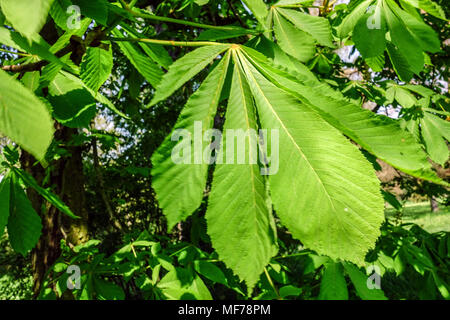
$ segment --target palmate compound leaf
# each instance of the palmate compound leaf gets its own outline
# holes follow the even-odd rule
[[[322,118],[373,154],[384,161],[410,175],[438,183],[443,183],[432,170],[425,153],[411,134],[401,129],[399,124],[394,120],[384,116],[377,115],[348,101],[341,95],[325,84],[310,78],[300,78],[276,67],[262,55],[251,49],[243,47],[245,52],[258,69],[276,85],[297,97],[303,102],[309,104],[321,113]]]
[[[34,35],[40,31],[46,20],[46,18],[53,0],[0,0],[0,5],[7,20],[11,23],[14,28],[29,39],[31,39]]]
[[[204,68],[215,58],[224,51],[230,47],[230,45],[223,45],[219,44],[215,45],[201,47],[185,55],[170,66],[168,72],[163,77],[157,88],[156,92],[149,106],[152,106],[161,101],[167,98],[175,92],[180,87]]]
[[[255,109],[250,91],[243,72],[237,61],[236,51],[232,49],[234,68],[232,83],[225,119],[223,141],[223,147],[219,152],[215,167],[211,192],[208,199],[208,207],[206,215],[208,230],[213,246],[221,259],[229,267],[242,279],[246,281],[247,287],[250,292],[258,280],[265,267],[276,253],[276,230],[266,189],[265,181],[266,177],[261,174],[258,162],[258,148],[256,138],[257,127]],[[237,133],[238,137],[228,134],[232,132]],[[239,149],[243,152],[240,160]]]
[[[156,192],[158,201],[168,220],[169,230],[178,222],[185,219],[197,209],[203,199],[203,192],[206,185],[208,165],[203,159],[203,153],[204,149],[201,145],[205,131],[213,127],[214,119],[222,89],[227,74],[230,57],[227,53],[197,90],[189,99],[182,111],[175,125],[173,133],[165,139],[163,143],[152,156],[152,185]],[[186,163],[175,163],[172,154],[176,156],[186,157]],[[194,136],[195,125],[201,126],[200,130],[201,136]],[[210,145],[204,141],[203,146]],[[177,129],[185,130],[177,133]],[[186,149],[190,150],[188,155]]]
[[[349,142],[342,134],[321,118],[314,109],[276,86],[264,77],[240,52],[240,60],[255,101],[262,127],[278,130],[280,139],[274,143],[268,138],[269,149],[273,152],[279,146],[278,159],[279,170],[269,175],[270,191],[274,207],[278,216],[294,237],[300,239],[305,246],[334,259],[344,259],[363,266],[365,253],[373,247],[380,233],[379,228],[384,218],[384,202],[379,190],[379,182],[370,164],[356,147]],[[271,166],[278,160],[272,157]]]
[[[35,156],[39,160],[43,159],[46,151],[51,142],[54,130],[52,121],[46,106],[28,89],[22,85],[19,81],[15,80],[5,72],[0,70],[0,132],[8,136],[26,150]]]

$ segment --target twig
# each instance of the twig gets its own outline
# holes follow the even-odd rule
[[[267,270],[267,268],[264,268],[264,272],[269,283],[275,292],[279,300],[282,300],[282,297],[280,295],[278,290],[274,284]]]
[[[36,62],[27,64],[11,65],[3,66],[0,68],[4,71],[12,72],[17,73],[26,72],[37,71],[42,70],[40,69],[49,63],[50,62],[43,60]],[[68,45],[62,49],[55,53],[55,56],[59,58],[62,57],[68,53],[72,52],[75,47],[74,42],[75,41],[71,41],[69,45]]]
[[[157,21],[167,22],[172,23],[185,25],[195,27],[207,29],[212,29],[230,31],[236,29],[235,27],[223,26],[218,26],[210,25],[199,23],[178,19],[171,18],[167,17],[158,16],[153,14],[135,11],[130,8],[123,0],[119,0],[123,8],[131,14],[136,17],[140,17],[146,19]],[[257,32],[249,29],[249,33],[255,33]]]
[[[7,53],[14,54],[20,56],[22,56],[27,57],[27,56],[31,57],[33,55],[31,54],[16,52],[0,48],[0,51]]]
[[[161,40],[145,38],[133,38],[127,37],[123,38],[111,37],[107,37],[107,40],[114,41],[119,41],[140,42],[144,42],[157,44],[164,45],[178,46],[191,47],[196,47],[210,45],[232,45],[229,43],[223,43],[207,41],[179,41],[165,40]]]
[[[227,0],[228,3],[231,10],[233,14],[236,18],[240,24],[243,28],[247,28],[246,27],[244,23],[239,15],[236,10],[231,0]]]

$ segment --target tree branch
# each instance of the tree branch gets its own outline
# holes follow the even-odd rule
[[[231,43],[223,43],[208,41],[179,41],[165,40],[161,40],[145,38],[136,38],[126,37],[122,38],[112,37],[108,37],[105,39],[112,41],[119,41],[140,42],[144,42],[157,44],[164,45],[178,46],[191,47],[196,47],[208,45],[231,45]]]
[[[40,69],[49,63],[49,62],[45,60],[43,60],[33,63],[25,64],[11,65],[3,66],[0,68],[4,71],[12,72],[16,73],[27,72],[37,71],[42,70]],[[71,38],[70,44],[65,47],[56,53],[55,52],[55,56],[59,58],[71,52],[75,49],[77,41],[78,40],[73,40],[76,38]]]
[[[171,18],[167,17],[158,16],[153,14],[147,13],[143,10],[136,11],[129,7],[123,0],[119,0],[119,1],[124,9],[134,16],[156,21],[166,22],[184,25],[201,28],[206,29],[214,29],[218,30],[231,31],[237,28],[236,27],[228,26],[219,26],[209,25],[178,19]],[[257,33],[256,31],[249,29],[249,33]]]

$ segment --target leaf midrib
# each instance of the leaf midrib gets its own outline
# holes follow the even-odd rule
[[[249,75],[253,78],[253,82],[260,92],[261,96],[266,102],[272,112],[275,116],[278,122],[279,122],[291,141],[292,141],[294,145],[298,150],[303,159],[304,159],[313,172],[328,198],[331,205],[334,211],[337,212],[331,197],[327,191],[323,182],[318,174],[314,168],[293,138],[284,124],[281,120],[269,101],[266,97],[263,91],[260,87],[252,73],[248,72]],[[240,53],[241,60],[244,66],[245,57]]]

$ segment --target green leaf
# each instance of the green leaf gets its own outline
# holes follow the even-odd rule
[[[201,41],[206,40],[210,41],[214,41],[240,37],[245,35],[254,33],[253,30],[249,29],[245,29],[240,27],[234,26],[229,26],[231,30],[226,30],[208,29],[202,32],[196,39],[196,40]]]
[[[417,101],[413,94],[412,94],[401,86],[395,86],[395,99],[401,106],[405,108],[409,108],[415,105]]]
[[[320,285],[320,289],[319,300],[348,300],[348,293],[347,284],[343,272],[341,263],[330,262],[325,265],[324,271]]]
[[[107,25],[108,13],[108,2],[104,0],[72,0],[73,4],[79,6],[81,10],[81,14],[87,17],[94,19],[96,22],[105,26]]]
[[[109,77],[111,73],[113,65],[113,58],[111,49],[107,50],[103,49],[99,47],[89,47],[87,50],[85,55],[81,64],[81,78],[86,85],[94,91],[97,92],[101,86]]]
[[[352,261],[363,265],[365,253],[374,246],[380,233],[379,228],[384,218],[384,203],[379,190],[379,183],[370,164],[355,146],[324,120],[309,106],[276,86],[262,76],[241,54],[240,58],[256,104],[262,127],[279,131],[279,141],[268,144],[271,150],[279,145],[279,172],[269,176],[270,188],[274,207],[283,224],[288,228],[294,237],[300,239],[305,246],[330,257]]]
[[[6,225],[7,225],[8,219],[10,212],[10,200],[11,182],[11,178],[9,175],[5,175],[7,176],[4,176],[0,184],[0,204],[1,202],[0,209],[0,237],[2,236]]]
[[[450,141],[450,121],[441,119],[441,118],[428,112],[424,114],[424,115],[428,122],[430,122],[433,126],[437,128],[442,136],[448,141]]]
[[[409,82],[413,76],[413,72],[411,70],[407,60],[406,59],[399,49],[397,48],[392,44],[388,42],[387,45],[387,51],[395,71],[401,80],[405,82]]]
[[[384,54],[380,54],[379,56],[374,57],[365,59],[366,64],[375,72],[381,72],[383,69],[385,62],[385,58]]]
[[[266,18],[268,14],[268,10],[266,5],[263,0],[243,0],[243,4],[244,3],[246,7],[248,7],[260,24],[264,27],[266,26]]]
[[[1,6],[0,9],[0,25],[4,25],[5,23],[5,17],[1,10]]]
[[[21,178],[25,185],[33,189],[45,199],[48,201],[63,213],[70,217],[74,219],[78,219],[79,217],[75,215],[67,205],[59,199],[59,197],[54,194],[50,191],[39,186],[38,184],[32,176],[26,172],[14,167],[12,169],[17,176]]]
[[[246,281],[250,293],[265,267],[276,253],[276,229],[266,191],[265,180],[261,173],[257,160],[258,156],[256,112],[248,85],[234,55],[235,65],[227,111],[225,117],[224,132],[233,130],[241,136],[223,137],[223,147],[219,152],[216,163],[211,191],[208,201],[208,207],[206,215],[208,230],[213,246],[219,255],[220,259],[242,279]],[[241,159],[237,149],[242,147],[245,152]]]
[[[429,120],[432,116],[425,113],[424,118],[421,119],[420,123],[422,135],[423,139],[425,143],[427,152],[432,160],[439,164],[444,165],[449,158],[449,150],[446,142],[441,137],[440,129],[435,126],[432,120]]]
[[[49,13],[50,15],[53,19],[57,26],[64,30],[68,30],[67,22],[71,14],[67,13],[67,10],[72,4],[71,0],[54,0],[51,6]]]
[[[146,56],[137,48],[132,43],[128,42],[123,42],[121,41],[117,43],[124,55],[128,58],[131,63],[139,72],[153,87],[157,87],[161,80],[163,73],[159,66]],[[116,29],[111,32],[117,37],[121,37],[123,36],[120,31]]]
[[[405,11],[400,9],[395,3],[389,2],[389,6],[393,11],[403,22],[414,38],[420,45],[423,51],[427,51],[433,53],[440,52],[440,41],[435,31],[428,25]]]
[[[432,275],[436,286],[443,297],[444,299],[449,300],[450,300],[450,295],[448,285],[443,281],[439,277],[437,273],[438,272],[432,271]]]
[[[84,87],[59,73],[49,86],[49,96],[47,97],[51,104],[53,109],[53,117],[59,122],[68,127],[75,128],[88,128],[91,120],[96,115],[96,107],[94,99],[90,93]]]
[[[397,199],[395,195],[387,191],[383,190],[381,190],[381,191],[386,202],[387,202],[394,208],[398,211],[399,211],[402,209],[402,205]]]
[[[356,24],[360,18],[365,12],[368,7],[373,1],[374,0],[366,0],[361,2],[352,10],[350,12],[342,21],[340,25],[338,26],[337,31],[339,38],[343,38],[351,33],[354,29]]]
[[[174,128],[174,133],[178,129],[185,129],[185,133],[189,132],[191,139],[181,134],[181,141],[172,141],[169,135],[152,156],[152,185],[155,190],[159,204],[168,220],[168,226],[170,230],[175,224],[191,215],[201,202],[206,184],[208,164],[203,159],[203,149],[196,144],[203,140],[203,134],[213,127],[214,118],[225,78],[227,74],[229,59],[229,54],[227,54],[205,80],[197,90],[189,99],[182,111]],[[174,163],[172,156],[175,148],[186,148],[190,149],[190,157],[183,153],[189,163]],[[201,125],[201,137],[194,136],[195,121]]]
[[[416,40],[416,39],[409,31],[404,24],[391,10],[395,4],[391,4],[388,0],[387,2],[383,2],[383,9],[386,20],[388,26],[391,39],[392,43],[397,47],[400,52],[405,53],[403,56],[407,62],[411,70],[418,75],[424,66],[424,59],[420,44]]]
[[[193,263],[194,268],[196,272],[214,282],[219,283],[225,285],[227,285],[227,280],[224,274],[221,269],[216,266],[211,262],[200,260],[195,260]]]
[[[40,217],[33,208],[25,193],[20,186],[14,176],[13,176],[11,184],[10,205],[10,213],[7,226],[9,238],[12,247],[15,251],[24,255],[30,251],[37,243],[41,234],[42,226]]]
[[[50,51],[50,47],[48,43],[46,43],[44,39],[38,35],[35,35],[30,43],[27,39],[17,32],[15,32],[3,27],[0,27],[0,43],[12,48],[16,49],[19,51],[27,52],[31,54],[36,55],[43,59],[56,64],[63,68],[64,63],[59,59]]]
[[[28,89],[19,82],[10,77],[6,72],[0,70],[0,132],[8,136],[26,150],[32,154],[39,160],[43,159],[47,149],[51,142],[53,137],[53,123],[45,105]]]
[[[28,72],[20,79],[23,84],[29,89],[33,92],[39,87],[40,72],[38,71],[34,71],[32,72]]]
[[[67,46],[70,42],[70,40],[74,35],[80,37],[82,37],[86,32],[88,28],[92,23],[92,19],[87,18],[83,18],[80,22],[80,28],[78,29],[71,29],[65,32],[64,34],[60,36],[56,42],[51,46],[50,51],[53,53],[55,53]]]
[[[98,92],[94,92],[93,90],[86,86],[82,80],[75,76],[71,74],[64,71],[59,72],[65,77],[87,90],[95,99],[98,102],[104,105],[110,109],[112,111],[118,115],[126,119],[130,118],[125,114],[116,108],[114,104],[108,99],[104,96]]]
[[[402,87],[407,89],[411,91],[419,94],[424,97],[429,97],[434,95],[435,94],[433,90],[430,89],[420,85],[414,85],[406,84],[402,86]]]
[[[385,39],[386,30],[385,21],[383,13],[380,6],[376,6],[375,11],[363,15],[358,21],[353,32],[352,38],[358,50],[364,58],[373,58],[382,55],[386,46],[386,37]],[[377,26],[370,24],[371,19],[380,24]]]
[[[255,37],[245,45],[252,48],[264,55],[268,58],[272,59],[274,65],[275,65],[279,68],[288,69],[296,73],[300,77],[305,79],[309,79],[316,80],[316,78],[312,72],[310,71],[308,67],[291,56],[285,53],[275,42],[271,41],[264,36]]]
[[[173,62],[172,58],[170,56],[163,46],[148,43],[144,43],[140,42],[139,44],[140,46],[147,55],[154,61],[166,69],[170,68],[169,67]]]
[[[311,59],[315,52],[315,41],[310,35],[305,32],[300,30],[295,27],[289,22],[279,14],[275,11],[273,17],[274,27],[273,27],[277,42],[282,49],[287,53],[294,57],[300,61],[305,62]]]
[[[97,297],[97,299],[102,300],[124,300],[125,298],[125,294],[122,288],[114,283],[107,281],[104,280],[99,277],[94,277],[93,280],[94,285]]]
[[[421,9],[434,16],[443,20],[447,20],[445,16],[445,12],[444,11],[438,4],[431,0],[402,0],[416,8]]]
[[[173,62],[171,57],[167,51],[162,45],[148,43],[138,42],[143,51],[154,61],[167,70]],[[125,23],[121,23],[120,25],[130,36],[134,38],[138,38],[143,36],[133,28]]]
[[[316,80],[299,78],[275,67],[263,56],[248,48],[243,47],[256,66],[276,85],[308,104],[321,114],[326,121],[358,143],[365,149],[384,161],[411,175],[438,183],[443,183],[434,173],[419,143],[417,143],[412,135],[401,129],[399,123],[385,116],[377,115],[350,102],[346,101],[340,93],[333,90],[327,85]],[[392,142],[387,145],[386,141]]]
[[[299,29],[311,35],[320,44],[325,46],[334,47],[332,40],[332,36],[330,23],[327,19],[323,17],[313,16],[309,14],[289,9],[276,8],[276,10],[289,20]]]
[[[18,31],[30,40],[40,31],[46,20],[48,12],[53,1],[54,0],[0,0],[0,4],[2,11],[6,18],[12,25],[14,29]]]
[[[344,267],[350,278],[355,288],[358,295],[364,300],[387,300],[384,293],[381,289],[369,289],[367,285],[368,276],[362,272],[355,266],[349,263],[343,263]]]
[[[185,55],[170,66],[168,72],[163,76],[162,80],[157,86],[155,95],[149,105],[152,106],[161,101],[166,99],[171,95],[185,83],[204,68],[215,58],[229,47],[228,45],[213,45],[209,46],[201,47]]]
[[[200,277],[186,269],[176,268],[165,275],[157,285],[159,289],[161,289],[166,298],[172,300],[212,300],[211,294]]]
[[[280,296],[284,298],[289,296],[296,297],[300,295],[302,291],[302,289],[291,285],[287,285],[280,288],[279,291]]]

